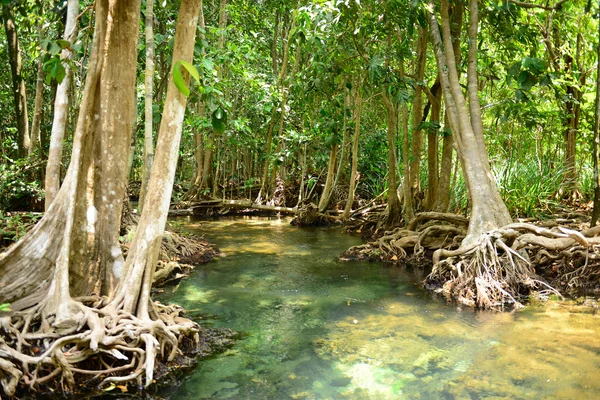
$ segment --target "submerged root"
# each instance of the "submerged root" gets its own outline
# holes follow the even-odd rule
[[[24,391],[57,390],[64,392],[94,391],[113,383],[146,387],[153,382],[153,373],[158,363],[167,364],[182,355],[181,346],[196,346],[199,340],[199,326],[181,315],[182,308],[152,303],[151,318],[141,319],[111,304],[101,307],[105,299],[89,297],[83,300],[90,302],[87,306],[74,300],[75,309],[68,320],[58,321],[55,315],[48,315],[45,307],[41,305],[0,319],[0,384],[5,395],[13,396],[19,387]]]

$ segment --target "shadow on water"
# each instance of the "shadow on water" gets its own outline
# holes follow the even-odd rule
[[[248,335],[233,348],[214,358],[201,362],[177,389],[162,395],[172,399],[371,399],[600,398],[600,342],[598,315],[566,313],[559,304],[534,307],[518,314],[465,311],[432,297],[418,286],[422,275],[375,263],[336,261],[336,256],[360,240],[331,229],[300,229],[289,226],[288,219],[247,217],[183,222],[186,227],[216,243],[227,256],[203,266],[173,292],[163,294],[160,300],[178,303],[210,325],[243,331]]]

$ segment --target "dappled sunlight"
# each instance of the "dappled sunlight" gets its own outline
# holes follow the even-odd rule
[[[185,299],[190,302],[195,303],[207,303],[214,300],[217,294],[215,290],[206,290],[206,291],[188,287],[185,290]]]
[[[214,326],[231,328],[245,332],[247,336],[224,355],[202,362],[171,398],[178,399],[217,398],[270,399],[365,399],[510,398],[600,398],[600,336],[596,334],[600,321],[585,308],[576,313],[562,303],[542,304],[517,313],[479,312],[449,304],[424,292],[418,284],[423,275],[412,275],[399,268],[382,268],[381,264],[360,262],[341,263],[336,261],[335,255],[360,240],[333,230],[292,228],[270,221],[247,219],[242,222],[238,220],[211,221],[212,227],[204,235],[226,250],[227,256],[201,267],[168,298],[190,309],[201,310],[204,320]]]

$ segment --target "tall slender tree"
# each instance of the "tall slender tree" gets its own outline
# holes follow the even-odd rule
[[[10,64],[12,79],[14,104],[17,124],[17,132],[18,136],[17,140],[18,152],[20,157],[26,157],[29,153],[31,145],[27,109],[27,101],[25,83],[22,74],[22,61],[21,50],[19,42],[17,28],[14,17],[14,10],[11,4],[6,4],[2,6],[3,8],[3,16],[7,42],[8,57]]]
[[[593,130],[593,158],[594,180],[594,203],[591,221],[591,226],[595,226],[600,218],[600,153],[599,149],[600,143],[600,23],[599,25],[599,30],[597,46],[597,65],[596,88],[595,111]],[[598,14],[600,17],[600,0],[598,6]]]
[[[69,107],[69,86],[71,81],[72,69],[68,61],[72,56],[72,52],[70,46],[66,46],[61,53],[61,59],[64,60],[63,65],[65,69],[65,75],[62,81],[57,88],[55,97],[54,112],[48,157],[45,178],[45,208],[47,211],[59,191],[60,183],[60,174],[63,145],[67,124]],[[79,0],[68,0],[67,5],[67,16],[63,36],[63,40],[67,40],[72,44],[77,35],[77,16],[79,12]]]

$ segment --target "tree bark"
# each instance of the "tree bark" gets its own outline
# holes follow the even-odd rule
[[[14,19],[14,11],[10,5],[3,5],[3,13],[4,23],[7,40],[7,46],[8,56],[11,68],[11,72],[13,88],[13,94],[18,136],[17,140],[18,152],[19,157],[23,158],[29,155],[31,144],[29,133],[29,125],[27,111],[27,106],[25,82],[22,76],[22,60],[16,25]]]
[[[145,387],[153,383],[153,372],[156,356],[172,362],[184,336],[197,341],[192,335],[198,331],[195,324],[151,303],[150,288],[166,220],[175,172],[186,99],[170,79],[157,148],[156,161],[150,180],[147,202],[125,265],[119,264],[120,248],[111,248],[111,254],[101,256],[115,261],[113,267],[124,271],[116,291],[108,293],[108,297],[98,298],[98,291],[88,291],[84,294],[95,305],[87,306],[70,296],[77,294],[69,284],[71,272],[79,272],[77,262],[86,258],[94,265],[94,255],[87,251],[105,227],[115,226],[111,221],[103,222],[104,216],[91,207],[87,209],[87,230],[83,230],[78,220],[79,209],[100,197],[102,203],[115,205],[110,196],[126,183],[126,179],[123,166],[127,159],[128,141],[114,136],[131,133],[122,126],[132,123],[133,104],[131,95],[135,82],[135,60],[141,1],[97,0],[95,30],[85,89],[74,139],[72,160],[65,181],[50,209],[32,231],[0,257],[0,301],[10,301],[14,311],[37,304],[28,310],[2,320],[6,327],[1,336],[15,335],[22,326],[43,339],[28,339],[45,348],[39,356],[22,350],[16,339],[2,340],[9,360],[0,363],[0,374],[13,371],[18,367],[24,382],[35,383],[39,368],[43,368],[49,379],[53,376],[66,391],[75,387],[74,373],[81,374],[80,363],[89,359],[84,368],[95,368],[95,375],[104,377],[100,383],[133,381],[145,371]],[[175,36],[173,60],[192,61],[199,0],[182,0]],[[118,347],[130,356],[131,363],[118,368],[122,376],[102,362],[101,353],[109,352],[119,358]],[[92,265],[87,271],[86,279],[98,280],[103,278]],[[14,389],[5,385],[0,383],[9,395],[14,394]],[[105,175],[107,159],[115,166],[108,166],[111,176]],[[112,92],[115,105],[106,103]],[[65,346],[78,349],[75,356]],[[112,210],[105,219],[112,219],[116,216]],[[183,72],[185,82],[189,82],[188,72]],[[95,180],[98,176],[106,178],[106,182]],[[131,357],[131,351],[140,356]]]
[[[173,81],[171,71],[158,138],[153,169],[151,174],[145,208],[140,220],[125,266],[126,275],[120,282],[114,301],[123,301],[125,311],[136,313],[138,318],[149,319],[150,286],[154,268],[156,264],[168,213],[176,169],[184,115],[187,99],[176,87]],[[199,8],[202,0],[182,0],[176,30],[173,54],[173,64],[180,60],[192,62]],[[189,83],[189,74],[182,72],[185,82]]]
[[[424,81],[424,75],[426,62],[427,44],[428,33],[427,28],[419,27],[416,52],[415,68],[414,75],[416,81],[418,82],[415,88],[412,115],[413,113],[412,126],[413,132],[410,159],[410,166],[408,170],[409,174],[408,184],[413,198],[417,195],[420,190],[420,173],[421,153],[423,145],[423,135],[419,125],[421,125],[423,117],[423,103],[422,96],[423,90],[420,82]]]
[[[426,208],[429,210],[433,210],[437,197],[439,181],[439,129],[435,129],[431,128],[427,134],[428,162],[428,180],[427,203]],[[431,106],[430,123],[440,125],[441,104],[442,100],[441,93],[442,95],[439,77],[431,88],[432,98],[430,101]]]
[[[144,116],[145,120],[144,129],[144,150],[142,176],[139,203],[140,210],[143,210],[144,202],[154,157],[153,130],[153,88],[155,67],[154,54],[154,36],[153,32],[154,14],[154,0],[146,0],[145,30],[146,52],[145,85],[145,101]]]
[[[450,204],[450,197],[452,168],[454,148],[454,135],[450,133],[445,133],[442,140],[442,156],[440,172],[438,184],[437,195],[434,206],[434,211],[441,212],[447,212]]]
[[[63,65],[65,69],[65,76],[57,88],[54,106],[54,113],[47,164],[46,170],[45,187],[45,208],[47,212],[58,192],[60,187],[60,175],[63,141],[65,135],[68,116],[69,100],[69,86],[71,79],[72,71],[67,61]],[[68,0],[67,9],[67,16],[63,38],[72,43],[76,36],[76,18],[79,11],[79,0]],[[68,47],[61,51],[61,59],[64,60],[71,58],[72,54]]]
[[[387,226],[394,226],[401,220],[401,206],[397,191],[397,182],[396,171],[397,167],[395,151],[396,147],[395,142],[395,136],[397,128],[397,114],[396,107],[385,91],[382,95],[386,106],[387,114],[387,133],[388,155],[388,188],[387,193],[388,197],[387,214],[385,224]]]
[[[452,126],[450,119],[451,114],[447,105],[453,103],[451,98],[445,101],[446,104],[445,121],[444,125],[448,128],[444,134],[442,144],[442,160],[439,179],[437,197],[434,206],[434,210],[440,212],[447,212],[451,201],[451,189],[453,186],[452,178],[453,156],[455,144],[454,135],[454,130],[457,129]],[[462,32],[464,8],[461,4],[451,5],[450,14],[450,33],[453,38],[459,38]],[[452,46],[454,53],[456,66],[461,63],[460,40],[454,40]],[[443,90],[440,83],[439,91],[443,94]],[[438,71],[438,80],[443,79]],[[460,79],[460,71],[457,72]],[[456,179],[456,173],[453,178]]]
[[[596,225],[600,216],[600,175],[599,171],[600,165],[600,157],[599,153],[600,139],[600,61],[597,64],[596,90],[595,111],[595,116],[593,128],[593,158],[594,180],[594,205],[590,224],[592,227]],[[597,51],[598,60],[600,60],[600,26],[599,24]],[[600,8],[600,0],[598,4]]]
[[[463,241],[463,245],[468,245],[477,242],[482,234],[488,231],[496,229],[511,222],[510,214],[501,198],[489,168],[489,163],[485,149],[481,147],[471,121],[459,80],[452,45],[452,38],[450,34],[450,23],[447,0],[442,0],[441,12],[443,36],[443,48],[438,24],[434,14],[430,14],[432,35],[436,49],[436,59],[440,73],[445,97],[447,101],[451,123],[457,144],[470,195],[472,207],[472,213],[467,235]],[[477,24],[477,0],[470,0],[470,11],[471,25]],[[469,84],[476,84],[477,77],[471,74],[467,76]]]
[[[82,252],[90,247],[88,243],[88,235],[92,235],[89,239],[93,240],[94,229],[97,218],[97,211],[90,209],[89,222],[84,229],[73,229],[75,214],[76,199],[80,198],[79,204],[85,206],[89,199],[84,190],[79,197],[76,189],[80,180],[86,182],[87,172],[84,163],[84,158],[90,158],[89,145],[93,140],[91,128],[95,114],[104,57],[107,25],[107,0],[97,3],[95,29],[83,96],[81,103],[78,121],[73,140],[73,150],[71,160],[64,183],[44,216],[32,230],[6,252],[0,255],[0,302],[10,302],[12,310],[22,310],[41,302],[46,296],[55,297],[58,292],[64,297],[65,283],[69,283],[69,278],[64,276],[66,267],[68,274],[71,263],[70,256],[75,254],[71,232],[80,236],[79,242],[84,244]],[[86,285],[95,279],[96,285],[100,278],[97,273],[90,271],[82,284]],[[54,298],[48,306],[53,313],[58,306],[58,299]],[[49,295],[51,285],[55,295]],[[56,290],[58,284],[62,291]],[[62,282],[54,283],[57,278]]]
[[[348,220],[354,201],[358,169],[358,156],[359,144],[360,128],[362,109],[362,79],[359,79],[357,85],[355,97],[355,111],[354,115],[355,121],[355,128],[352,146],[352,160],[351,173],[349,183],[348,199],[346,203],[344,211],[341,218],[344,220]]]
[[[331,149],[330,154],[327,174],[326,181],[318,206],[319,212],[324,213],[327,209],[330,202],[335,172],[336,159],[337,151],[337,144],[334,144]]]
[[[33,153],[40,143],[40,138],[42,115],[43,88],[44,74],[41,47],[41,43],[43,38],[42,27],[39,21],[37,25],[38,36],[40,41],[40,45],[39,47],[40,53],[38,57],[36,88],[34,111],[30,139],[31,137],[31,143],[28,156]],[[40,158],[42,155],[40,150],[40,152]]]

